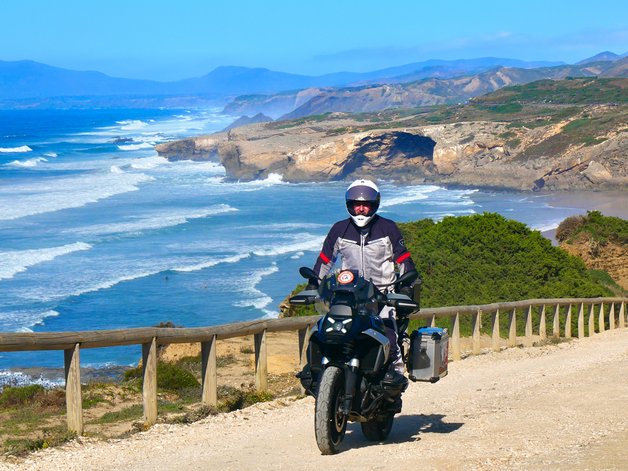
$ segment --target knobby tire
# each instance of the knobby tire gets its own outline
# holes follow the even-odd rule
[[[343,403],[345,383],[344,373],[340,368],[333,366],[329,366],[324,372],[319,387],[315,409],[315,432],[317,444],[323,456],[337,453],[346,431],[347,423],[347,417],[340,413],[339,410]]]

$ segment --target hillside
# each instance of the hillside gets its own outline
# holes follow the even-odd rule
[[[508,88],[474,99],[464,105],[394,109],[371,113],[329,113],[290,120],[242,127],[230,131],[159,145],[156,150],[168,159],[218,159],[225,167],[229,177],[246,180],[266,177],[271,173],[279,173],[287,181],[313,181],[338,180],[367,176],[378,179],[385,178],[412,183],[432,182],[497,188],[563,190],[614,188],[625,189],[628,182],[628,142],[626,138],[628,118],[628,79],[579,78],[559,81],[545,80]]]
[[[232,114],[250,114],[254,112],[262,112],[276,118],[279,110],[286,113],[278,119],[283,120],[330,112],[345,112],[349,113],[370,112],[392,108],[408,108],[412,107],[462,103],[474,97],[493,92],[503,87],[528,83],[544,79],[558,80],[570,77],[628,77],[628,58],[613,60],[602,60],[576,65],[566,65],[550,67],[528,68],[499,66],[488,70],[462,71],[457,75],[445,74],[435,68],[424,70],[422,75],[410,74],[374,84],[349,88],[331,88],[302,90],[294,93],[267,96],[238,97],[225,107],[225,112]],[[279,101],[284,105],[281,109],[276,108]],[[302,100],[304,96],[308,97],[307,101]]]
[[[568,252],[581,258],[589,269],[602,271],[608,273],[624,291],[618,290],[615,294],[622,296],[628,291],[628,221],[615,217],[607,217],[596,211],[590,211],[584,216],[575,216],[568,218],[559,225],[556,235],[561,247]],[[600,272],[599,276],[604,280],[604,275]]]

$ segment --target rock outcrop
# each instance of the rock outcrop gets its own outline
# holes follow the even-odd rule
[[[222,162],[229,178],[243,180],[263,178],[272,173],[281,174],[286,181],[322,181],[347,179],[363,176],[392,179],[409,183],[432,182],[525,190],[543,189],[550,190],[625,188],[628,184],[628,128],[623,127],[607,130],[605,135],[593,144],[573,143],[552,154],[552,143],[565,127],[580,116],[572,117],[560,123],[543,126],[510,128],[506,122],[460,122],[445,124],[359,130],[361,123],[345,115],[335,113],[326,120],[287,125],[283,122],[256,124],[210,135],[157,145],[158,153],[170,159],[214,160]],[[589,116],[604,112],[593,107],[582,112]]]

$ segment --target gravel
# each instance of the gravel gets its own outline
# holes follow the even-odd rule
[[[0,461],[0,469],[33,470],[187,470],[206,469],[235,470],[388,469],[465,469],[476,470],[533,469],[628,469],[628,329],[603,332],[593,337],[548,346],[510,349],[497,353],[487,353],[450,364],[449,375],[436,384],[412,383],[404,396],[403,412],[397,416],[389,439],[382,443],[366,442],[357,424],[350,424],[341,454],[321,457],[314,438],[312,398],[273,401],[231,413],[211,417],[189,425],[157,425],[128,439],[103,441],[87,438],[78,439],[59,448],[43,450],[24,458]]]

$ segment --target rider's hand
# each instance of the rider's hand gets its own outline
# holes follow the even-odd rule
[[[308,290],[317,290],[319,286],[318,280],[314,278],[310,278],[307,285],[305,289]]]
[[[404,286],[399,289],[399,293],[402,294],[403,294],[411,298],[412,300],[413,296],[413,287],[409,286]]]

